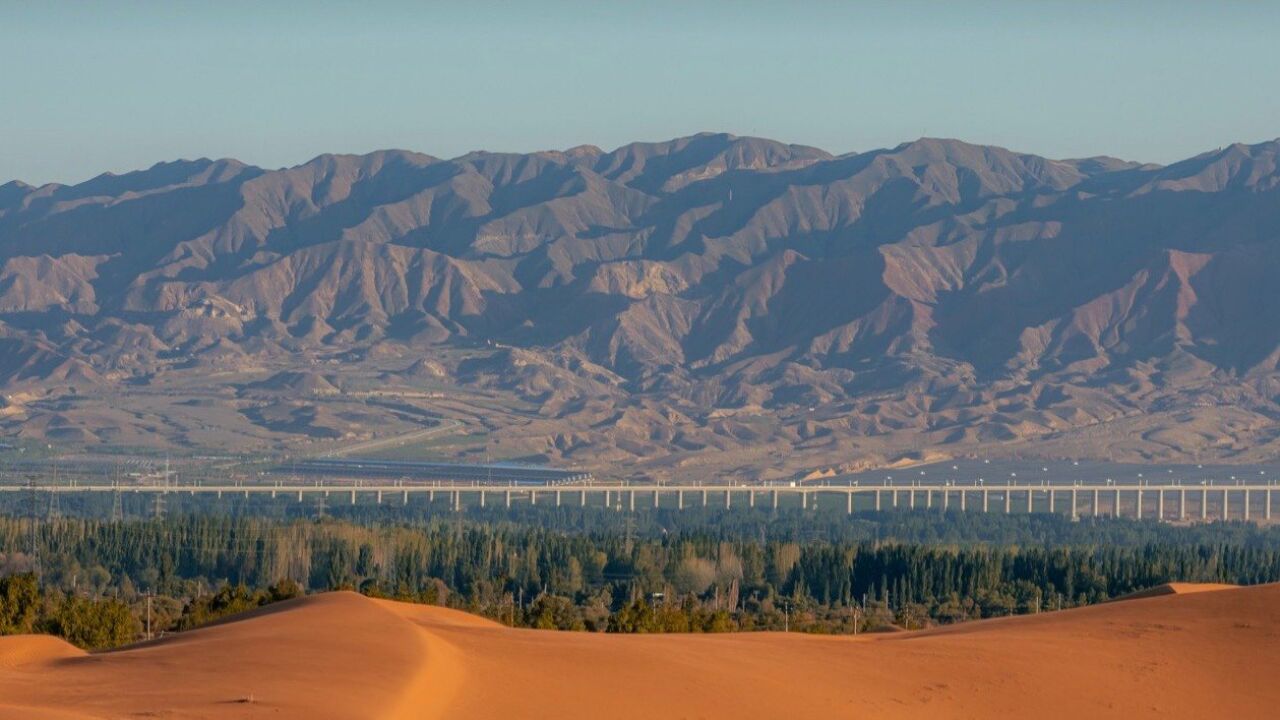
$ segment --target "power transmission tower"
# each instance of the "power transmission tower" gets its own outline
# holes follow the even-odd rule
[[[154,497],[153,508],[153,516],[158,519],[164,517],[165,511],[165,500],[163,492],[156,492]]]
[[[122,495],[117,487],[112,493],[111,521],[116,522],[121,522],[124,518],[122,503]]]
[[[624,524],[625,542],[625,551],[629,556],[632,551],[634,545],[635,523],[635,518],[631,513],[625,516]]]
[[[50,497],[46,517],[47,522],[61,518],[59,495],[60,493],[55,488],[50,490]]]
[[[326,502],[326,496],[322,493],[317,496],[315,511],[317,520],[322,520],[326,515],[326,511],[327,507]]]
[[[31,473],[27,480],[28,491],[27,495],[26,512],[28,524],[28,549],[31,565],[31,569],[39,578],[41,574],[37,545],[37,527],[39,502],[38,498],[39,488],[37,475]]]

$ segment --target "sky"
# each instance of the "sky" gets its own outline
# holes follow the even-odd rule
[[[1059,158],[1107,155],[1163,164],[1235,142],[1260,142],[1280,135],[1280,3],[1247,2],[816,2],[568,2],[239,2],[75,2],[0,0],[0,180],[77,183],[106,171],[123,172],[178,158],[231,157],[268,168],[296,165],[322,153],[402,148],[450,158],[475,149],[524,152],[592,144],[608,149],[636,140],[662,140],[708,130],[762,136],[842,153],[888,147],[923,136],[951,137]]]

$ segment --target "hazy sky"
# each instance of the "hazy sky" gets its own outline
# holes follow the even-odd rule
[[[77,182],[107,170],[119,172],[181,157],[233,157],[269,168],[297,164],[323,152],[362,152],[397,146],[449,158],[473,149],[528,151],[592,143],[608,149],[635,139],[663,139],[709,130],[758,135],[843,152],[889,146],[924,135],[954,137],[1057,157],[1105,154],[1163,163],[1236,141],[1257,142],[1280,134],[1280,3],[1214,3],[956,2],[871,4],[812,2],[651,2],[408,3],[164,2],[0,2],[0,180]]]

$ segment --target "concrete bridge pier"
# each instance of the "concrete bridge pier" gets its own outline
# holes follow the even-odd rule
[[[531,505],[536,506],[537,502],[537,491],[532,489],[530,491],[530,497]],[[606,506],[608,502],[608,494],[606,491]]]
[[[350,493],[350,505],[354,505],[356,501],[356,492],[353,488]]]
[[[684,510],[684,495],[683,491],[677,491],[678,505],[678,510]],[[775,494],[775,508],[776,506],[776,492]]]
[[[1247,522],[1250,518],[1250,491],[1246,488],[1244,492],[1243,519]]]
[[[660,497],[660,490],[654,489],[653,496],[652,500],[653,502],[653,506],[656,510],[660,505],[659,499]],[[752,496],[754,501],[754,494],[753,496]]]
[[[409,502],[409,493],[407,489],[402,492],[402,504],[407,506]]]
[[[628,504],[630,513],[635,511],[635,491],[633,490],[629,492]]]
[[[704,489],[701,494],[702,507],[705,508],[708,506],[708,492]]]
[[[725,509],[730,509],[731,505],[731,501],[732,491],[726,487],[725,494]]]
[[[915,489],[913,489],[908,491],[908,508],[914,511],[915,507],[916,492]]]
[[[985,489],[982,492],[982,511],[985,513],[989,512],[989,491]]]
[[[479,508],[486,508],[486,491],[482,489],[478,492],[479,500]]]
[[[753,489],[748,492],[748,498],[749,508],[755,508],[755,503],[756,493]]]
[[[808,510],[808,492],[802,490],[801,494],[802,502],[802,510]]]
[[[1202,489],[1200,511],[1200,517],[1202,521],[1207,520],[1207,500],[1208,496],[1207,489]]]
[[[959,490],[960,509],[962,513],[967,510],[966,505],[967,492],[963,488]]]
[[[1222,509],[1221,520],[1229,520],[1229,489],[1223,489],[1222,494]]]
[[[455,513],[461,511],[460,492],[456,490],[452,492],[452,502]]]
[[[376,501],[378,505],[382,504],[383,500],[383,491],[379,490],[376,495]]]
[[[585,490],[581,490],[580,493],[580,507],[586,507],[587,501],[587,494]]]
[[[874,492],[875,500],[875,509],[877,512],[881,511],[882,507],[881,491],[877,490]]]
[[[942,511],[945,515],[949,508],[949,500],[950,492],[944,487],[941,492],[942,494]]]
[[[1140,487],[1136,492],[1135,515],[1136,519],[1141,519],[1143,510],[1142,506],[1143,496],[1143,492]]]
[[[846,510],[847,514],[853,514],[853,494],[851,491],[846,493]]]
[[[1165,518],[1164,505],[1164,498],[1165,494],[1163,489],[1157,490],[1157,514],[1156,518],[1158,521],[1163,522]]]
[[[1100,494],[1099,490],[1095,489],[1093,490],[1092,509],[1092,513],[1093,517],[1099,517],[1099,506]]]
[[[1012,494],[1007,488],[1004,492],[1004,511],[1006,515],[1011,514],[1011,500]]]
[[[1027,513],[1029,514],[1033,512],[1033,500],[1034,490],[1028,486],[1027,493]]]
[[[1180,489],[1179,494],[1179,504],[1178,519],[1181,521],[1186,519],[1186,489]]]
[[[933,489],[926,489],[925,491],[926,509],[932,509],[933,505]]]
[[[1056,491],[1051,488],[1048,492],[1048,513],[1052,514],[1055,512],[1056,498]]]
[[[1265,493],[1264,519],[1269,520],[1271,519],[1272,505],[1272,491],[1268,488]]]
[[[1078,510],[1078,490],[1074,488],[1070,492],[1071,503],[1070,516],[1073,521],[1079,519]]]
[[[772,497],[771,501],[773,510],[777,510],[778,506],[779,498],[779,494],[777,490],[772,491]]]

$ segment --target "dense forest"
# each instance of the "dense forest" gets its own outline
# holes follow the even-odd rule
[[[1168,581],[1206,581],[1248,584],[1280,580],[1280,545],[1276,531],[1240,523],[1177,528],[1159,524],[1111,520],[1073,522],[1051,516],[956,515],[948,520],[900,511],[862,519],[831,519],[843,529],[810,535],[793,517],[720,514],[721,523],[668,527],[656,513],[643,518],[612,512],[546,511],[534,522],[494,517],[435,516],[412,519],[282,519],[258,516],[193,514],[126,520],[0,518],[0,629],[0,633],[43,629],[89,647],[107,647],[138,638],[149,621],[152,634],[194,627],[223,615],[309,592],[338,589],[461,608],[514,625],[614,632],[704,631],[787,629],[814,632],[857,632],[897,626],[914,627],[1094,603]],[[113,616],[110,634],[76,632],[75,614]]]

